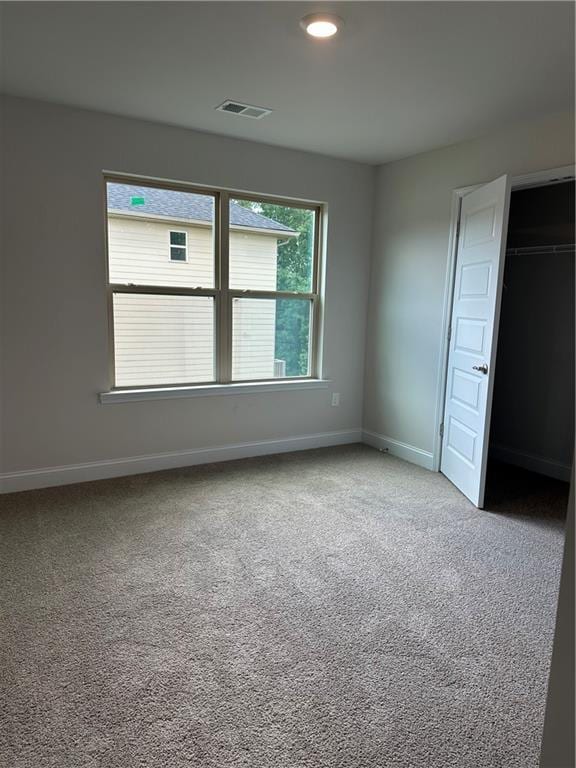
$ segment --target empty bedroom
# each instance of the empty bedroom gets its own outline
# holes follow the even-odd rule
[[[574,768],[574,283],[575,279],[574,6],[572,2],[343,2],[225,1],[0,2],[0,767],[7,768]]]

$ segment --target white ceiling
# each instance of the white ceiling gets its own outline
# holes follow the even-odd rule
[[[17,2],[1,4],[3,48],[3,88],[6,92],[373,163],[384,162],[480,135],[501,125],[546,113],[573,109],[574,11],[571,2],[250,2]],[[315,41],[304,35],[298,23],[301,16],[319,9],[337,12],[346,22],[341,34],[330,41]],[[213,111],[226,97],[274,109],[273,115],[258,121]]]

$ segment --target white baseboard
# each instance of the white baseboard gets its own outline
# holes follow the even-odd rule
[[[363,442],[378,449],[384,450],[397,457],[418,465],[429,470],[433,471],[433,455],[432,453],[408,444],[401,442],[380,434],[363,429],[362,436]]]
[[[557,479],[569,482],[571,474],[571,467],[555,460],[546,459],[535,455],[526,453],[509,447],[498,444],[490,444],[490,456],[498,460]]]
[[[246,443],[218,446],[207,448],[116,459],[0,474],[0,494],[76,483],[163,470],[242,458],[361,442],[362,438],[362,429],[353,429]]]

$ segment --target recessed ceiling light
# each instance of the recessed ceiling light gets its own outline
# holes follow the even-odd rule
[[[309,35],[318,38],[329,38],[336,34],[343,23],[341,18],[337,16],[329,14],[310,14],[301,19],[300,25]]]

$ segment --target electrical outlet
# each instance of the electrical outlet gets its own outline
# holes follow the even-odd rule
[[[336,392],[332,393],[332,398],[331,405],[334,407],[338,407],[340,404],[340,393]]]

